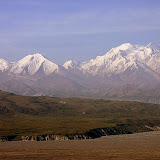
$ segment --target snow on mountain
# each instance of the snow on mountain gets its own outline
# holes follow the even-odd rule
[[[3,59],[0,59],[0,71],[4,72],[5,71],[9,69],[9,63]]]
[[[84,62],[72,61],[68,61],[62,66],[56,64],[52,62],[47,59],[42,55],[38,53],[31,55],[29,55],[18,61],[19,62],[10,63],[0,58],[0,89],[8,91],[12,91],[13,93],[31,95],[49,95],[72,96],[83,96],[85,97],[89,95],[103,98],[104,95],[108,96],[112,98],[116,95],[121,97],[126,96],[143,95],[144,98],[147,92],[154,95],[159,93],[157,87],[155,87],[152,89],[153,84],[157,84],[157,86],[160,84],[160,47],[152,43],[145,46],[141,45],[134,45],[129,43],[125,43],[117,47],[113,48],[104,55],[102,56],[98,56],[94,59]],[[147,86],[151,86],[151,89],[147,90]],[[159,104],[159,98],[158,101]]]
[[[79,66],[79,70],[81,70],[85,75],[85,73],[89,73],[93,75],[98,75],[103,77],[106,75],[108,76],[114,74],[119,74],[124,72],[128,69],[133,70],[138,69],[138,66],[140,66],[146,70],[146,71],[150,70],[150,72],[156,72],[160,73],[160,47],[159,47],[152,43],[150,43],[146,46],[138,45],[133,45],[129,43],[125,43],[115,48],[113,48],[103,56],[97,56],[96,58],[86,62],[82,62]],[[69,65],[70,68],[75,68],[75,64],[71,63]],[[67,70],[68,68],[64,65]],[[77,70],[77,65],[76,68]]]
[[[10,71],[13,73],[18,74],[24,74],[22,75],[26,74],[33,75],[39,71],[39,70],[44,72],[43,73],[47,75],[53,72],[58,72],[58,65],[57,65],[54,63],[45,58],[44,56],[38,53],[31,55],[29,55],[27,56],[22,59],[16,63],[14,63]]]
[[[128,43],[127,43],[115,48],[112,49],[103,56],[97,56],[96,59],[92,60],[91,61],[82,63],[82,69],[94,75],[99,74],[102,76],[106,74],[108,75],[113,74],[119,74],[123,72],[129,67],[134,68],[132,69],[136,68],[136,61],[135,63],[136,58],[135,56],[138,51],[142,48],[142,46],[132,45]]]
[[[79,61],[75,61],[69,60],[71,61],[66,61],[63,66],[65,68],[68,70],[74,70],[72,69],[76,70],[74,69],[79,69],[81,63]]]
[[[66,70],[70,71],[69,73],[73,72],[74,74],[77,73],[90,74],[95,76],[96,75],[102,77],[114,75],[118,75],[128,70],[133,71],[137,70],[142,67],[144,71],[149,73],[155,76],[158,76],[155,74],[160,74],[160,47],[152,43],[150,43],[146,46],[138,45],[134,45],[129,43],[125,43],[115,48],[113,48],[103,56],[98,56],[94,59],[91,59],[90,61],[79,63],[81,62],[75,61],[68,61],[64,63],[63,67],[56,64],[52,62],[47,59],[42,55],[38,53],[31,55],[29,55],[25,57],[19,61],[11,64],[6,61],[2,59],[0,59],[0,69],[1,71],[5,71],[9,69],[12,73],[24,75],[33,75],[37,73],[48,75],[49,74],[55,72],[55,73],[62,72],[62,74],[67,76],[68,72],[66,72]]]
[[[160,49],[160,46],[158,46],[153,43],[149,43],[146,47],[150,48],[151,49],[155,52],[159,53]]]

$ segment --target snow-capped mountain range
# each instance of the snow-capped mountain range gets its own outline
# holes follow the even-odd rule
[[[3,71],[8,71],[15,74],[20,75],[26,75],[24,74],[33,75],[35,74],[41,69],[45,75],[47,75],[54,72],[58,72],[58,65],[50,61],[41,54],[37,53],[36,54],[30,55],[27,56],[17,62],[11,63],[8,62],[2,59],[0,59],[0,71],[5,72]]]
[[[145,46],[139,45],[134,45],[129,43],[125,43],[115,48],[113,48],[104,55],[102,56],[97,56],[96,58],[86,62],[70,61],[65,62],[63,66],[58,65],[44,57],[43,55],[38,53],[31,55],[25,57],[17,62],[12,63],[8,62],[3,59],[0,59],[0,73],[1,71],[0,89],[10,91],[7,86],[13,87],[12,92],[14,92],[14,86],[10,84],[14,81],[14,83],[21,83],[22,87],[23,88],[27,87],[28,92],[23,93],[23,89],[22,89],[21,93],[17,91],[14,93],[23,94],[30,95],[55,95],[56,93],[61,94],[64,90],[63,96],[66,96],[66,91],[69,97],[70,96],[74,95],[78,96],[89,95],[94,95],[102,93],[103,96],[108,95],[108,90],[113,91],[113,88],[121,86],[127,84],[133,84],[140,87],[140,86],[155,83],[160,83],[160,47],[152,43]],[[29,91],[32,90],[33,94]],[[64,88],[62,87],[64,84]]]
[[[113,74],[117,75],[124,72],[129,68],[133,70],[137,69],[139,65],[140,66],[146,70],[151,72],[160,73],[160,47],[153,44],[154,43],[150,43],[146,46],[138,45],[133,45],[129,43],[125,43],[120,46],[113,48],[103,56],[97,56],[96,58],[86,62],[70,61],[65,62],[63,66],[65,69],[70,71],[77,70],[81,71],[84,74],[99,75],[100,77],[109,76]],[[38,53],[35,54],[27,56],[17,62],[13,63],[10,63],[2,59],[0,59],[0,71],[5,72],[3,71],[8,71],[12,73],[14,73],[18,75],[24,75],[26,74],[33,75],[37,73],[40,69],[46,75],[50,74],[54,72],[58,73],[59,67],[58,65],[44,57],[42,54]]]
[[[94,59],[91,60],[87,62],[82,62],[82,63],[75,61],[71,61],[65,62],[64,67],[68,70],[81,70],[85,75],[85,73],[89,73],[93,75],[105,76],[105,75],[109,76],[113,74],[119,74],[124,72],[129,68],[133,70],[137,69],[139,65],[140,66],[146,70],[150,70],[150,72],[154,71],[155,72],[160,73],[160,47],[157,46],[151,43],[146,46],[137,45],[133,45],[129,43],[125,43],[118,47],[112,49],[104,55],[102,56],[98,56]]]

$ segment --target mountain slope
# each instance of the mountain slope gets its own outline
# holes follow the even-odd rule
[[[109,99],[126,100],[139,101],[147,103],[156,103],[160,104],[160,83],[150,83],[150,85],[146,84],[141,85],[133,84],[124,84],[124,85],[112,88],[107,91],[106,92],[104,95],[105,98]]]
[[[137,102],[111,101],[99,99],[100,100],[94,99],[66,98],[50,97],[40,97],[20,96],[0,91],[0,138],[8,137],[7,139],[18,137],[20,141],[22,135],[23,136],[54,135],[68,135],[72,136],[77,134],[81,135],[92,130],[93,130],[92,134],[104,135],[117,134],[122,134],[138,132],[147,131],[154,127],[159,128],[160,122],[160,117],[156,114],[160,114],[160,105],[154,104],[148,104]],[[100,128],[102,128],[102,134],[98,133]],[[104,132],[107,128],[108,134],[104,134]]]
[[[65,62],[63,66],[58,65],[50,61],[42,55],[38,53],[37,54],[29,55],[18,61],[19,62],[10,63],[0,58],[0,89],[6,91],[10,91],[17,94],[28,95],[38,95],[61,96],[65,97],[66,96],[88,97],[91,98],[117,98],[130,100],[134,100],[143,101],[147,102],[145,98],[142,98],[147,96],[148,102],[159,102],[158,97],[155,101],[157,90],[155,94],[153,84],[160,84],[160,47],[152,43],[145,46],[139,45],[134,45],[129,43],[125,43],[115,48],[113,48],[103,56],[97,56],[96,58],[86,62],[73,61],[69,61]],[[154,97],[150,95],[150,99],[147,94],[143,94],[148,91],[153,93]],[[137,94],[140,98],[135,98]],[[151,84],[151,88],[149,87]],[[129,88],[128,83],[130,86]]]
[[[121,78],[119,78],[126,81],[123,76],[121,77],[121,75],[127,72],[127,76],[129,74],[136,74],[137,71],[138,73],[143,70],[144,74],[148,73],[146,74],[153,76],[152,80],[154,79],[159,81],[160,79],[160,47],[157,46],[151,43],[146,46],[137,45],[133,45],[129,43],[125,43],[118,47],[114,48],[113,48],[103,56],[97,56],[96,59],[93,59],[87,62],[82,62],[81,64],[73,62],[69,63],[66,63],[69,65],[64,64],[64,67],[69,70],[71,69],[73,70],[77,70],[77,69],[82,72],[86,75],[90,74],[94,76],[105,77],[111,77],[114,75],[119,75]]]
[[[29,55],[25,57],[21,60],[16,63],[14,63],[10,71],[13,73],[20,75],[24,75],[28,74],[29,75],[33,75],[37,73],[38,71],[42,74],[48,75],[49,74],[55,72],[57,73],[58,71],[58,65],[57,65],[54,63],[43,57],[41,54],[37,53],[38,54]]]

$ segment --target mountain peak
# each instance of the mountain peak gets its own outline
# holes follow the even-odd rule
[[[40,53],[36,53],[32,54],[32,56],[37,57],[45,57]]]
[[[77,61],[69,60],[70,61],[66,61],[63,66],[65,68],[68,70],[69,69],[71,69],[79,67],[80,63],[81,62]]]
[[[0,71],[2,71],[2,72],[7,70],[9,68],[9,64],[6,60],[2,59],[0,59]]]
[[[126,50],[130,48],[131,48],[135,47],[130,43],[125,43],[117,47],[116,48],[120,50]]]
[[[154,46],[156,45],[152,42],[151,42],[146,46],[150,46],[154,45]]]
[[[37,59],[41,60],[39,59],[44,60],[46,59],[44,55],[43,57],[43,54],[39,53],[33,53],[35,54],[31,54],[23,58],[23,59],[27,59],[25,60],[29,59],[34,60],[36,59],[39,60]]]
[[[1,62],[7,62],[7,61],[1,58],[0,61]]]
[[[130,43],[125,43],[115,48],[113,48],[103,56],[97,56],[96,59],[93,60],[85,63],[82,63],[81,67],[83,71],[89,73],[93,75],[97,75],[102,76],[107,75],[118,74],[131,71],[135,71],[134,69],[138,70],[137,66],[141,63],[141,67],[145,70],[147,70],[147,67],[156,72],[160,72],[160,47],[157,46],[152,44],[151,42],[150,47],[152,48],[146,48],[145,46],[139,45],[133,45]]]
[[[156,45],[155,44],[150,42],[146,47],[150,48],[154,50],[160,50],[160,47]]]
[[[38,53],[34,53],[36,54],[29,55],[25,57],[13,65],[12,70],[11,68],[11,72],[18,74],[26,74],[33,75],[39,71],[42,70],[40,71],[47,75],[48,74],[52,73],[53,72],[58,71],[58,65],[57,65],[54,63],[45,58],[42,54]]]

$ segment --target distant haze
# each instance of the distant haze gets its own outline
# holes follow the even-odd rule
[[[98,55],[104,55],[109,49],[124,43],[128,43],[146,45],[150,42],[160,45],[160,0],[136,0],[132,1],[124,0],[119,1],[117,0],[63,0],[22,0],[0,0],[0,57],[8,61],[17,61],[29,54],[37,53],[41,53],[49,59],[58,64],[62,64],[68,60],[74,60],[85,61],[94,58]]]
[[[12,63],[8,62],[3,59],[0,59],[0,90],[10,92],[17,94],[26,95],[40,96],[77,97],[100,98],[115,99],[132,100],[155,103],[160,103],[160,47],[152,43],[145,46],[139,45],[134,45],[130,43],[125,43],[112,49],[103,56],[98,56],[94,59],[84,62],[74,61],[70,60],[65,62],[63,66],[55,63],[46,58],[42,55],[38,53],[27,56],[17,62]]]

